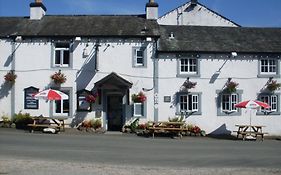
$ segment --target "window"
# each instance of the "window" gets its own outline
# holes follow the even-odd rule
[[[199,62],[197,58],[180,58],[182,59],[178,59],[178,70],[177,74],[179,74],[176,76],[180,77],[193,76],[197,77],[200,76],[199,73]]]
[[[200,97],[201,99],[201,93],[191,93],[179,92],[178,95],[177,114],[188,113],[197,114],[197,115],[201,114],[201,102]]]
[[[216,91],[217,95],[217,115],[220,116],[237,116],[241,115],[241,109],[237,108],[235,108],[235,105],[241,101],[242,97],[243,90],[236,90],[236,92],[235,93],[231,93],[220,90],[218,90]]]
[[[222,108],[222,112],[237,112],[237,108],[233,107],[236,106],[234,105],[238,103],[238,94],[224,94],[223,93],[221,102],[222,104],[221,103]]]
[[[54,65],[56,67],[70,67],[70,44],[68,43],[57,43],[55,44],[55,48]]]
[[[262,59],[260,60],[259,61],[259,73],[258,77],[280,77],[279,72],[279,68],[280,60],[276,59]]]
[[[261,62],[261,73],[264,74],[276,74],[277,66],[276,60],[270,59],[262,59]]]
[[[137,48],[133,48],[133,67],[142,67],[146,66],[145,63],[146,65],[145,54],[145,48],[143,47],[139,47]]]
[[[189,59],[185,58],[187,59],[181,59],[180,62],[180,72],[183,73],[196,74],[197,72],[197,60],[195,59]]]
[[[134,114],[133,115],[137,117],[145,116],[144,115],[144,103],[134,103],[133,106],[134,109],[133,110]]]
[[[77,92],[77,111],[90,111],[92,110],[92,106],[89,102],[88,103],[86,99],[87,95],[91,94],[91,92],[86,90],[81,90]]]
[[[198,110],[198,95],[181,95],[180,98],[180,111],[182,112],[186,111],[197,112]]]
[[[259,100],[268,104],[271,107],[268,109],[262,108],[256,113],[262,115],[266,114],[275,115],[280,114],[279,104],[280,94],[259,94]]]
[[[53,102],[53,116],[69,116],[70,114],[70,100],[68,99],[64,100],[57,100]],[[70,90],[60,90],[69,96],[70,99]]]

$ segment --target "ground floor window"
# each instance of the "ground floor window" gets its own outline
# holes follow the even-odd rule
[[[241,115],[241,109],[237,108],[235,108],[235,105],[239,103],[241,101],[242,97],[243,90],[236,90],[236,92],[232,93],[227,92],[219,90],[217,90],[217,115],[220,116],[227,116],[231,115],[232,116],[237,115]]]
[[[262,114],[266,115],[267,114],[276,115],[280,114],[280,106],[279,108],[280,100],[280,94],[276,94],[277,93],[273,94],[259,94],[258,96],[258,100],[266,103],[271,107],[269,109],[261,108],[258,112],[258,114],[262,115]]]
[[[143,117],[144,115],[144,103],[134,103],[133,106],[133,115],[136,117]]]
[[[201,99],[201,94],[199,93],[195,93],[181,92],[177,95],[178,100],[177,105],[177,113],[180,114],[190,113],[195,114],[200,114],[201,112],[201,102],[200,97]]]
[[[70,114],[70,100],[71,96],[70,94],[70,90],[59,90],[62,92],[68,95],[70,99],[60,100],[53,101],[53,116],[69,116]]]

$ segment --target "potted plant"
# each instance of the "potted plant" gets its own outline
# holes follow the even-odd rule
[[[132,101],[135,103],[142,103],[146,101],[146,97],[144,93],[142,92],[137,93],[139,94],[133,94],[132,97]]]
[[[268,82],[266,89],[267,89],[271,92],[275,91],[276,90],[280,89],[281,85],[280,83],[277,83],[277,80],[272,80],[269,84]]]
[[[237,83],[233,81],[229,81],[226,83],[226,87],[225,90],[230,93],[232,93],[236,92],[237,86],[238,88],[239,83]]]
[[[67,79],[66,80],[66,76],[62,73],[61,74],[61,70],[58,71],[60,72],[56,72],[52,75],[51,76],[51,80],[56,84],[61,84],[65,83]]]
[[[11,70],[11,71],[8,72],[4,77],[5,81],[13,84],[14,82],[15,84],[15,81],[17,77],[18,76],[14,73],[15,72]]]

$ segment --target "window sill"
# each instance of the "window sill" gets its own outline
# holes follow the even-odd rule
[[[271,77],[276,78],[280,78],[280,75],[278,74],[259,74],[258,73],[257,78],[270,78]]]

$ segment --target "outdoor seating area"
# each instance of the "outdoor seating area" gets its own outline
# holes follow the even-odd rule
[[[57,117],[47,117],[40,116],[36,117],[32,117],[33,122],[32,124],[28,124],[29,131],[32,133],[36,130],[43,130],[45,128],[52,128],[56,130],[56,132],[65,131],[65,125],[64,120],[68,119],[67,118]]]
[[[253,139],[256,140],[258,136],[260,136],[262,141],[264,140],[264,135],[269,133],[263,132],[263,128],[266,126],[256,125],[234,125],[239,128],[238,129],[237,131],[233,131],[237,133],[237,138],[238,140],[239,136],[241,136],[243,140],[249,139]]]

